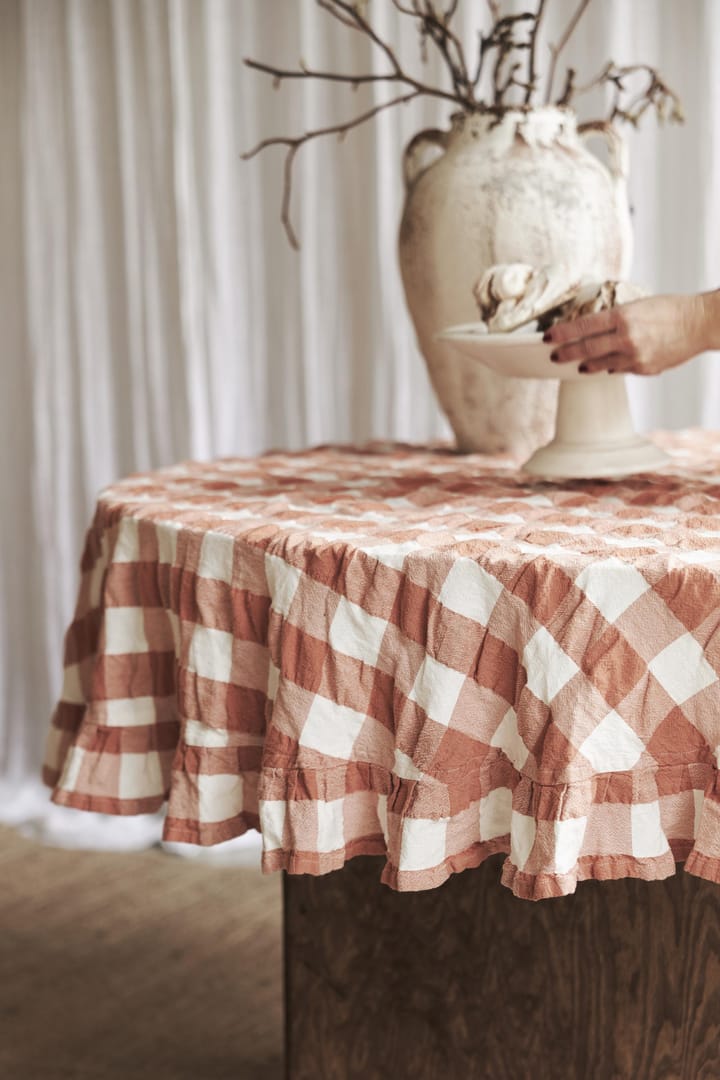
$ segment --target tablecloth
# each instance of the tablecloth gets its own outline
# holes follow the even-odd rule
[[[543,483],[521,474],[512,460],[386,443],[179,465],[123,480],[101,493],[85,545],[77,610],[66,637],[64,687],[50,728],[44,777],[57,804],[118,814],[156,811],[167,800],[165,838],[213,845],[253,828],[262,830],[264,869],[325,874],[357,854],[385,854],[383,881],[397,890],[429,889],[496,852],[507,853],[501,880],[519,897],[537,899],[571,893],[581,879],[668,877],[682,860],[690,872],[720,883],[720,688],[720,434],[695,431],[656,436],[673,457],[662,472],[615,481]]]

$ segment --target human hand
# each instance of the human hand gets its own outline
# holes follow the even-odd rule
[[[653,375],[680,364],[708,347],[711,339],[710,327],[709,294],[688,296],[684,295],[651,296],[598,313],[555,324],[544,334],[544,340],[553,344],[552,360],[559,364],[581,360],[579,371],[590,373],[600,371]]]

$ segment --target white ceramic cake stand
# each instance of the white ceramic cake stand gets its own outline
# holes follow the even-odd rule
[[[560,380],[555,434],[550,443],[536,451],[522,467],[531,474],[550,479],[612,478],[657,469],[667,463],[668,457],[662,450],[634,430],[630,412],[624,375],[602,372],[591,374],[578,372],[578,362],[555,364],[549,359],[553,347],[544,343],[540,333],[489,334],[478,330],[478,324],[464,324],[443,330],[436,336],[501,375],[520,378]]]

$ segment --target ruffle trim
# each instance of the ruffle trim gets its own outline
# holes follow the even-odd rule
[[[71,779],[48,764],[42,774],[56,804],[120,816],[156,812],[169,800],[163,839],[207,846],[224,842],[254,828],[264,837],[263,870],[324,874],[340,868],[355,855],[385,855],[381,881],[398,892],[437,888],[453,874],[477,866],[494,853],[506,854],[500,881],[519,898],[536,900],[573,894],[579,881],[629,878],[656,880],[674,875],[676,862],[685,862],[687,872],[720,884],[720,790],[716,768],[706,763],[681,763],[635,772],[604,774],[570,784],[542,784],[518,772],[503,755],[458,791],[432,777],[406,779],[372,763],[352,762],[325,769],[257,769],[259,747],[198,748],[181,744],[156,753],[159,771],[147,773],[157,783],[154,792],[138,790],[129,798],[114,797],[100,790],[104,767],[117,766],[122,754],[109,753],[103,737],[90,751],[86,728],[84,749],[93,765],[84,784],[80,773]],[[237,813],[221,821],[199,821],[198,780],[203,776],[232,773],[237,770],[244,791]],[[279,818],[263,817],[268,805]]]

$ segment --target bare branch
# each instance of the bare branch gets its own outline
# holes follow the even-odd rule
[[[556,45],[550,45],[551,61],[550,65],[546,95],[545,99],[546,103],[551,101],[556,69],[559,56],[567,44],[581,18],[592,0],[580,0],[579,4],[559,41]]]
[[[358,5],[350,0],[316,0],[317,5],[330,13],[345,25],[366,35],[387,56],[393,72],[379,80],[363,79],[359,81],[377,81],[400,82],[426,95],[462,104],[463,100],[459,98],[457,93],[452,93],[421,82],[412,77],[402,68],[394,51],[377,33],[362,13]],[[420,10],[406,13],[422,18]],[[327,77],[324,73],[312,77]],[[346,81],[338,78],[334,81]],[[352,78],[347,82],[354,82]],[[398,10],[404,10],[401,6]]]
[[[389,45],[382,40],[366,18],[362,14],[357,4],[353,3],[349,0],[316,0],[318,5],[338,17],[339,13],[343,13],[347,17],[341,20],[351,27],[364,33],[385,53],[398,76],[404,76],[395,54]]]
[[[357,29],[357,24],[339,12],[333,5],[332,0],[316,0],[317,5],[321,8],[325,10],[340,22],[352,29]]]
[[[668,119],[674,122],[683,122],[684,114],[679,97],[664,81],[653,67],[643,64],[619,66],[610,60],[594,78],[579,86],[575,84],[575,73],[573,69],[568,70],[565,89],[559,103],[567,105],[578,95],[584,94],[594,88],[610,85],[614,92],[607,121],[621,120],[636,126],[647,110],[653,107],[660,121]],[[628,101],[625,96],[629,92],[626,81],[642,74],[647,75],[646,85],[640,88]]]
[[[377,74],[347,74],[319,71],[307,67],[301,60],[299,69],[280,69],[268,64],[251,59],[246,57],[243,62],[247,67],[272,76],[279,81],[287,79],[312,78],[329,81],[335,81],[355,85],[386,81],[398,81],[397,73]]]
[[[481,56],[477,76],[479,78],[484,57],[491,49],[496,51],[495,62],[493,68],[493,86],[494,90],[493,109],[498,110],[503,104],[503,95],[511,85],[518,85],[515,81],[509,83],[501,78],[507,61],[517,51],[530,49],[530,40],[518,40],[515,36],[515,30],[524,23],[534,24],[537,15],[531,11],[502,17],[495,25],[488,36],[481,38]],[[522,86],[526,88],[527,84],[522,82]]]
[[[432,0],[412,0],[412,8],[401,0],[391,0],[397,11],[416,19],[420,36],[420,51],[423,62],[427,60],[427,40],[431,41],[439,51],[450,74],[456,99],[458,103],[469,109],[477,108],[464,51],[462,43],[450,25],[458,7],[458,0],[454,0],[445,11],[439,12]]]
[[[565,84],[562,92],[556,103],[558,106],[567,106],[576,91],[575,82],[576,70],[570,66],[567,70]]]
[[[383,110],[405,103],[421,95],[422,91],[416,90],[388,100],[357,116],[346,122],[307,132],[300,136],[294,137],[277,136],[264,139],[253,148],[241,155],[243,160],[250,160],[267,147],[281,145],[288,147],[284,165],[284,180],[281,210],[281,222],[291,245],[295,250],[299,250],[299,242],[290,219],[290,206],[292,187],[292,171],[295,157],[302,145],[311,140],[322,136],[335,134],[342,138],[347,132],[371,119]]]
[[[434,16],[425,13],[422,17],[421,33],[425,34],[436,46],[450,72],[456,95],[462,100],[467,100],[470,105],[475,105],[462,44],[447,24],[439,22]]]
[[[539,0],[534,22],[531,29],[530,36],[527,87],[525,98],[525,104],[529,106],[536,86],[535,55],[537,38],[544,11],[546,0]]]

